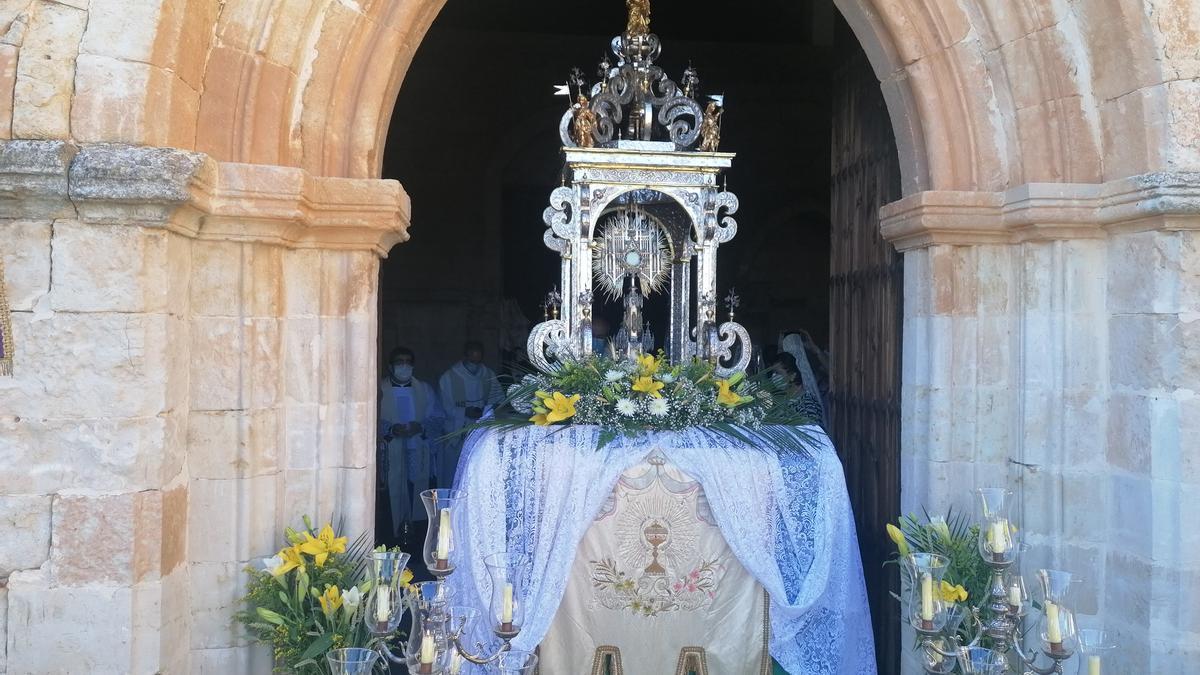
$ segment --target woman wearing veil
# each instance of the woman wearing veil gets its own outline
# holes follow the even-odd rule
[[[818,420],[822,427],[828,428],[828,414],[825,399],[805,345],[807,341],[813,350],[818,351],[815,345],[805,332],[792,332],[784,336],[780,344],[780,350],[789,354],[795,359],[805,397],[809,402],[813,411],[819,413]]]

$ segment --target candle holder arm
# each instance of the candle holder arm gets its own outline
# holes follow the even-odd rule
[[[511,642],[508,640],[504,640],[503,644],[492,654],[485,656],[481,656],[476,653],[468,652],[461,642],[456,636],[453,640],[454,649],[468,662],[478,665],[486,665],[496,660],[504,653],[511,649]],[[475,648],[481,653],[485,650],[485,645],[481,642],[476,642]]]
[[[400,656],[397,656],[387,644],[386,636],[379,638],[377,646],[377,651],[388,661],[399,664],[404,664],[408,663],[408,655],[403,645],[399,647]]]
[[[496,660],[504,653],[511,649],[511,639],[516,636],[499,635],[503,641],[498,650],[488,656],[480,656],[485,652],[486,646],[481,642],[476,642],[475,647],[477,653],[468,652],[461,642],[462,633],[466,625],[465,621],[451,628],[449,637],[455,651],[469,662],[478,665],[486,665]]]
[[[926,637],[922,641],[922,648],[931,653],[935,653],[945,658],[957,658],[959,651],[959,644],[956,638],[944,638],[954,647],[949,650],[943,650],[935,644],[933,638]]]
[[[1022,648],[1019,640],[1014,640],[1011,646],[1011,650],[1019,660],[1020,666],[1037,675],[1060,675],[1063,673],[1061,661],[1055,659],[1049,666],[1037,666],[1037,654],[1034,654],[1032,659],[1027,656]]]

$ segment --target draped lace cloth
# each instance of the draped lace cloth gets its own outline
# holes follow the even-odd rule
[[[794,453],[742,446],[723,436],[699,429],[651,434],[616,441],[596,451],[597,428],[580,425],[476,432],[466,441],[455,486],[469,493],[454,540],[459,570],[448,579],[461,602],[487,611],[492,585],[482,560],[487,554],[505,552],[527,565],[524,592],[516,600],[525,604],[524,622],[513,646],[532,650],[544,638],[563,596],[579,542],[608,497],[622,472],[656,450],[702,486],[717,524],[735,556],[770,595],[771,654],[790,674],[875,674],[873,639],[856,536],[842,468],[827,436],[817,427],[804,428],[815,441],[807,452]],[[489,620],[476,621],[472,642],[494,643]]]

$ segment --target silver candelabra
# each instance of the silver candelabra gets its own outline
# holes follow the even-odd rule
[[[1070,572],[1040,568],[1036,574],[1042,605],[1033,612],[1023,578],[1012,569],[1023,546],[1014,541],[1008,515],[1012,492],[1003,488],[984,488],[977,490],[979,514],[978,552],[991,573],[987,596],[982,603],[969,608],[944,596],[942,582],[951,561],[945,556],[921,551],[901,557],[901,568],[907,588],[903,620],[913,627],[919,638],[918,654],[925,673],[932,675],[964,674],[1003,675],[1011,670],[1029,675],[1063,674],[1063,663],[1081,651],[1079,675],[1100,675],[1105,654],[1113,649],[1103,630],[1077,630],[1070,595],[1075,580]],[[1022,647],[1023,625],[1027,617],[1038,621],[1035,639],[1040,639],[1040,648],[1029,653]],[[968,621],[966,635],[960,638],[960,628]],[[991,647],[981,645],[986,637]]]
[[[380,660],[370,655],[371,661],[403,663],[413,675],[459,675],[465,663],[493,665],[495,672],[507,675],[531,675],[537,663],[536,654],[512,648],[511,641],[519,635],[524,618],[524,564],[500,552],[483,560],[492,582],[492,595],[487,618],[499,644],[491,649],[478,640],[470,650],[464,643],[481,613],[476,608],[454,604],[454,591],[445,582],[458,566],[453,537],[460,511],[468,496],[463,491],[446,489],[422,491],[421,496],[427,512],[429,525],[423,549],[425,564],[436,580],[406,585],[402,581],[402,574],[410,557],[407,553],[382,551],[372,553],[370,558],[372,584],[366,602],[365,620]],[[396,641],[397,632],[406,613],[410,618],[407,640]],[[347,672],[369,673],[369,664],[364,670]]]

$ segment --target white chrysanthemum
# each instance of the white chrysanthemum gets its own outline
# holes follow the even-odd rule
[[[614,369],[610,369],[605,372],[604,378],[609,382],[615,382],[623,379],[627,376],[625,373],[619,370]]]
[[[616,410],[621,414],[625,416],[631,416],[635,414],[636,410],[636,406],[634,402],[627,398],[620,398],[616,403]]]
[[[665,398],[652,399],[647,407],[650,414],[658,417],[662,417],[667,415],[669,411],[669,406],[668,402]]]
[[[668,372],[657,374],[657,379],[665,383],[669,384],[674,382],[676,378],[674,375]]]

